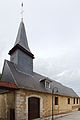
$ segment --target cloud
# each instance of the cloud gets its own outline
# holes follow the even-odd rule
[[[56,76],[60,77],[64,75],[65,73],[65,71],[64,71],[60,73]]]
[[[74,89],[80,96],[79,90],[80,92],[80,68],[78,58],[76,61],[77,55],[74,61],[73,57],[74,59],[74,56],[70,57],[69,58],[67,54],[68,59],[66,59],[66,54],[63,58],[63,55],[61,59],[61,57],[57,59],[58,58],[50,58],[40,59],[40,58],[35,61],[34,64],[34,70],[39,73],[46,76],[51,78],[52,79],[57,81],[65,85],[66,86],[67,86]],[[63,59],[64,57],[65,59],[65,60]]]

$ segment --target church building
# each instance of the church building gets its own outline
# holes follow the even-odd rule
[[[78,110],[79,106],[79,97],[72,88],[69,88],[65,86],[60,83],[53,80],[47,77],[46,77],[34,72],[33,69],[33,64],[34,56],[29,47],[26,33],[25,26],[23,20],[21,20],[17,36],[15,43],[13,47],[9,52],[10,57],[10,61],[6,60],[5,59],[2,72],[2,76],[0,82],[0,119],[5,120],[31,120],[39,118],[45,120],[45,118],[49,120],[53,114],[56,115],[70,112],[76,110]]]

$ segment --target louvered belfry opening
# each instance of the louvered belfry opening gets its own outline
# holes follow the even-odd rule
[[[37,119],[35,118],[40,118],[40,98],[32,97],[31,96],[28,100],[28,120]]]

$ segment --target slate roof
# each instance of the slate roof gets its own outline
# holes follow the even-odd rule
[[[9,51],[10,56],[16,49],[20,49],[31,56],[33,59],[34,57],[34,56],[31,52],[28,45],[28,42],[26,34],[25,27],[23,21],[21,21],[18,32],[15,44],[14,43],[14,47]]]
[[[28,51],[31,52],[29,48],[26,34],[25,27],[23,21],[21,21],[18,32],[15,44],[13,45],[16,46],[18,44],[24,48]]]
[[[58,93],[56,93],[56,94],[64,96],[77,97],[79,96],[73,91],[74,90],[65,86],[60,83],[53,80],[50,81],[52,81],[50,87],[51,85],[50,89],[48,88],[46,88],[41,84],[40,79],[45,79],[46,77],[41,75],[34,72],[30,75],[31,74],[26,74],[19,71],[14,63],[13,63],[9,61],[5,60],[4,69],[3,67],[2,79],[0,80],[5,81],[9,83],[13,83],[17,85],[19,89],[20,88],[23,89],[36,91],[46,93],[50,93],[50,94],[52,93],[52,89],[55,87],[59,88],[58,89]],[[8,74],[8,79],[7,77]]]

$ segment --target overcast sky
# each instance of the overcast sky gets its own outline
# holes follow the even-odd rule
[[[26,29],[29,46],[32,52],[35,56],[34,65],[34,71],[38,71],[37,72],[47,76],[67,86],[73,88],[80,96],[80,0],[25,0],[24,3],[24,22]],[[4,63],[4,59],[8,59],[9,61],[9,57],[8,53],[9,51],[13,46],[16,39],[17,33],[19,26],[21,18],[21,8],[20,3],[21,5],[22,0],[3,0],[1,1],[0,2],[0,72],[2,71],[3,63]]]

